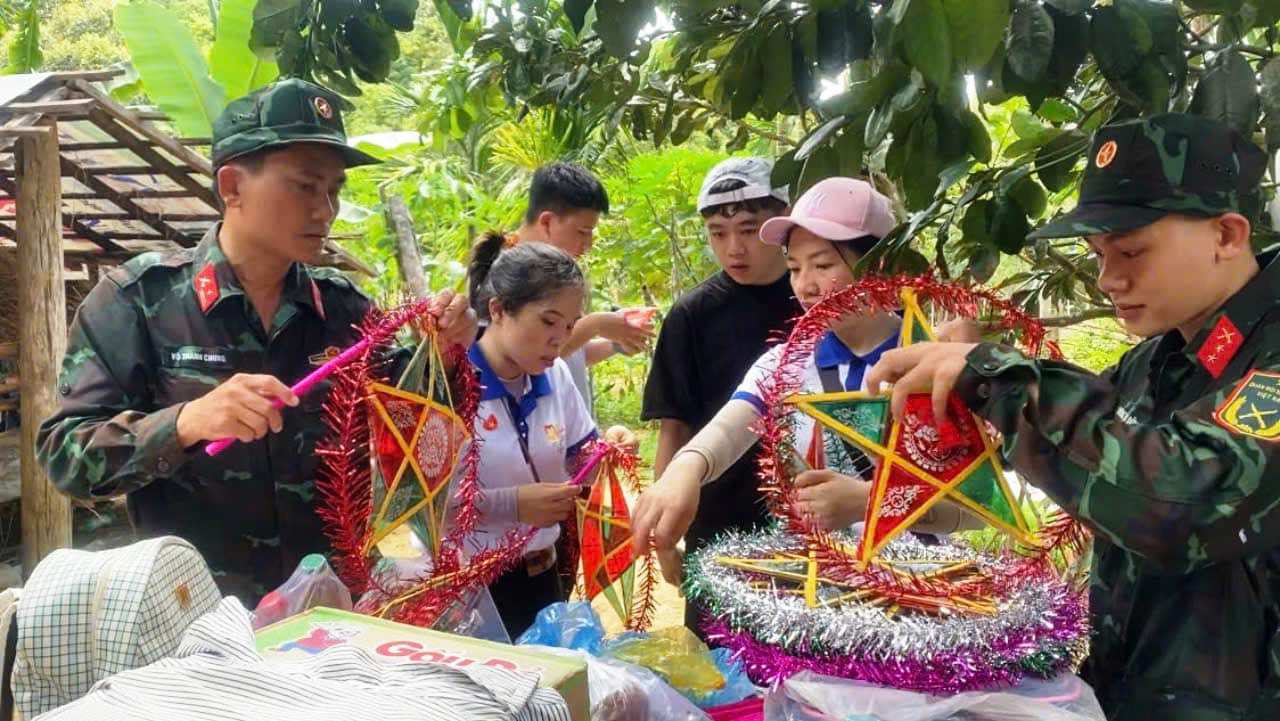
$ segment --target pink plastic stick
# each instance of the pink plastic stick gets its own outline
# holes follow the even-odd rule
[[[570,485],[580,486],[585,484],[588,476],[600,462],[609,450],[607,444],[601,443],[596,446],[594,451],[570,482]]]
[[[368,347],[369,339],[364,339],[344,351],[309,374],[292,386],[291,391],[300,398],[305,395],[317,384],[330,375],[340,367],[351,361]],[[236,442],[236,438],[224,438],[208,443],[205,448],[206,455],[215,456]],[[277,408],[283,407],[283,401],[273,398],[272,405]]]

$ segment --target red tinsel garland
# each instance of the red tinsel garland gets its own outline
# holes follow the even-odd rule
[[[761,397],[768,411],[760,421],[761,452],[758,471],[771,512],[786,522],[790,531],[804,538],[821,559],[826,573],[853,581],[862,587],[874,587],[884,598],[927,597],[948,597],[960,594],[982,594],[994,590],[995,579],[977,579],[956,583],[900,575],[873,563],[860,569],[841,544],[797,511],[794,484],[785,459],[793,446],[791,413],[783,402],[802,387],[801,376],[820,340],[838,319],[853,314],[900,310],[902,290],[912,289],[921,305],[928,305],[949,315],[970,319],[985,318],[998,329],[1014,333],[1020,345],[1033,357],[1045,352],[1054,359],[1062,356],[1056,344],[1045,342],[1045,329],[1039,321],[991,291],[940,281],[930,275],[918,276],[868,276],[822,300],[797,321],[781,353],[777,367],[761,384]],[[1040,531],[1036,548],[1018,549],[1026,561],[1018,566],[1020,575],[1046,573],[1048,560],[1055,551],[1071,557],[1083,547],[1087,533],[1079,523],[1062,514],[1052,518]]]
[[[344,582],[358,595],[374,591],[356,610],[390,616],[393,620],[428,627],[469,590],[489,583],[518,563],[534,531],[515,529],[497,546],[463,561],[462,542],[474,529],[479,516],[477,501],[481,492],[478,480],[479,440],[473,437],[459,464],[465,470],[453,489],[455,513],[428,575],[387,588],[378,578],[365,548],[371,536],[371,476],[367,408],[368,384],[383,377],[380,358],[405,323],[424,322],[429,330],[434,321],[429,313],[430,299],[420,299],[384,313],[373,311],[359,327],[360,335],[370,340],[369,350],[333,375],[331,389],[323,410],[328,435],[318,446],[317,508],[334,551],[333,565]],[[463,349],[457,347],[446,350],[454,369],[455,411],[467,428],[474,428],[480,393],[479,383]]]

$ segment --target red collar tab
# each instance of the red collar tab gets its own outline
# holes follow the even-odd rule
[[[205,265],[194,277],[193,282],[194,288],[202,313],[207,313],[220,297],[220,290],[217,282],[214,265],[210,263]]]
[[[1206,370],[1216,379],[1220,376],[1243,344],[1243,336],[1235,324],[1224,314],[1219,319],[1197,353],[1197,357]]]

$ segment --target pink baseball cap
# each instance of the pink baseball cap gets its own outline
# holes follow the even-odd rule
[[[799,197],[789,215],[771,218],[762,225],[759,235],[764,243],[774,245],[782,245],[791,227],[800,226],[821,237],[835,241],[850,240],[870,235],[881,239],[897,225],[889,199],[877,191],[866,181],[845,177],[831,177],[818,182]]]

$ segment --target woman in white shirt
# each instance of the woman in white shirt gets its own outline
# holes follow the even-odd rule
[[[543,243],[522,243],[507,247],[503,237],[493,233],[477,243],[469,269],[474,304],[487,329],[468,352],[482,385],[474,432],[481,445],[478,469],[480,519],[466,546],[470,554],[498,545],[509,531],[522,525],[539,528],[527,546],[524,561],[488,587],[510,637],[514,639],[530,625],[540,608],[568,597],[557,571],[555,546],[559,533],[558,524],[572,516],[579,489],[569,484],[584,446],[597,437],[596,428],[559,352],[583,309],[584,277],[573,259],[562,251]]]
[[[821,180],[799,198],[789,216],[770,219],[761,228],[761,241],[784,246],[791,284],[798,300],[806,310],[826,296],[853,284],[853,267],[896,224],[889,200],[865,181],[839,177]],[[758,440],[752,428],[765,409],[760,388],[777,367],[782,346],[774,346],[755,363],[732,398],[703,429],[675,455],[658,482],[640,497],[633,515],[634,539],[639,548],[651,539],[669,579],[676,577],[674,547],[687,530],[696,509],[701,485],[712,482]],[[835,434],[823,431],[810,417],[795,414],[794,452],[815,470],[802,471],[795,479],[799,509],[826,530],[847,527],[864,516],[870,484],[865,480],[873,470],[872,460]],[[819,343],[800,376],[800,392],[811,393],[865,390],[863,376],[884,351],[897,346],[902,319],[891,312],[851,315],[836,322]],[[973,523],[955,505],[942,504],[915,525],[917,532],[949,532]]]

